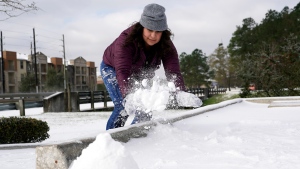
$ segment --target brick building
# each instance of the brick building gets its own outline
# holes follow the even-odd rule
[[[2,77],[2,57],[0,63],[0,73],[1,71],[0,77],[1,83],[0,85],[2,94],[4,84],[5,93],[15,93],[19,92],[19,84],[21,83],[21,79],[29,73],[34,73],[38,80],[38,91],[41,92],[45,91],[45,83],[47,79],[47,72],[49,68],[54,68],[58,72],[64,71],[64,66],[66,66],[66,75],[63,77],[66,77],[65,82],[70,84],[72,91],[96,90],[97,79],[96,74],[96,70],[95,63],[90,61],[86,61],[82,56],[75,58],[77,59],[70,60],[68,65],[64,65],[65,61],[61,58],[54,57],[50,58],[41,52],[36,52],[36,61],[34,56],[29,55],[20,57],[18,53],[11,51],[3,51],[4,69],[4,83]]]

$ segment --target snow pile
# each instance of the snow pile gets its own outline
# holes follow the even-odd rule
[[[136,83],[136,86],[138,86],[133,93],[129,94],[124,100],[125,105],[125,109],[127,113],[132,114],[137,110],[142,110],[146,112],[156,111],[160,112],[165,110],[169,102],[170,96],[171,93],[175,93],[178,104],[178,106],[185,107],[199,107],[202,105],[202,101],[196,96],[190,93],[185,92],[177,90],[174,83],[173,82],[169,82],[166,84],[161,84],[158,79],[154,79],[151,86],[148,85],[149,81],[148,82],[145,78],[141,83],[142,84]]]
[[[75,160],[70,168],[73,169],[108,169],[137,169],[139,168],[137,164],[133,158],[132,158],[131,154],[127,152],[125,148],[121,143],[114,141],[108,133],[103,133],[105,134],[99,134],[94,142],[90,144],[87,148],[83,150],[81,156],[79,157]]]
[[[202,103],[199,98],[192,94],[177,90],[173,82],[169,82],[168,84],[159,84],[159,80],[153,80],[152,87],[148,86],[149,81],[144,80],[139,84],[135,84],[140,87],[136,88],[135,92],[128,95],[125,99],[125,107],[126,111],[130,114],[134,113],[136,109],[148,112],[156,111],[160,112],[164,111],[169,101],[170,93],[175,92],[177,100],[179,106],[192,107],[200,107]],[[134,169],[138,168],[136,163],[128,152],[126,152],[124,146],[120,143],[113,140],[108,133],[98,135],[95,141],[89,145],[86,149],[83,150],[82,155],[75,160],[72,165],[71,169],[83,169],[81,168],[90,169],[98,168],[105,169],[120,169],[118,168],[127,169],[127,168]]]
[[[195,107],[193,108],[200,107],[202,104],[201,98],[200,100],[196,95],[190,93],[179,91],[177,94],[177,101],[179,106],[186,107]]]

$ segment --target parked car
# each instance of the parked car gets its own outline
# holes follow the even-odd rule
[[[250,90],[253,91],[255,90],[255,84],[250,84],[249,87]]]

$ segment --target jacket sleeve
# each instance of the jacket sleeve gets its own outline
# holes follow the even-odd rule
[[[170,41],[171,45],[171,49],[162,59],[163,64],[166,76],[168,81],[172,81],[174,82],[176,87],[183,91],[187,90],[185,88],[184,82],[180,69],[179,59],[177,51],[172,41]]]
[[[127,93],[128,93],[130,88],[129,83],[129,78],[131,74],[132,60],[133,60],[134,52],[134,46],[132,46],[124,47],[124,43],[126,38],[126,36],[124,33],[120,35],[114,44],[114,63],[116,74],[117,80],[123,97],[125,97]]]

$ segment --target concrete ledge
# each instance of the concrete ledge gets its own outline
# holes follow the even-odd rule
[[[36,157],[37,155],[36,162],[36,169],[64,169],[68,169],[68,168],[73,160],[81,154],[81,152],[77,150],[82,150],[88,146],[88,145],[96,139],[92,138],[89,138],[91,139],[86,139],[76,142],[72,142],[54,145],[37,147],[36,150]]]
[[[294,96],[290,97],[269,97],[253,98],[247,98],[244,100],[255,103],[270,104],[274,101],[285,101],[300,100],[300,97],[298,96]]]
[[[86,148],[91,143],[95,141],[95,138],[89,138],[81,140],[46,146],[42,146],[36,147],[36,169],[68,169],[71,164],[77,157],[81,155],[82,150]],[[147,137],[146,131],[152,127],[149,127],[157,124],[154,122],[147,122],[137,126],[130,126],[118,129],[113,129],[115,130],[108,131],[113,139],[117,141],[124,142],[128,142],[132,138]]]
[[[81,140],[52,145],[40,146],[36,147],[36,169],[68,169],[71,164],[77,157],[81,155],[82,150],[95,140],[95,138],[89,138]],[[173,123],[177,121],[191,117],[220,108],[225,107],[229,105],[237,103],[242,102],[242,99],[233,99],[233,100],[222,102],[218,104],[210,106],[203,107],[192,110],[190,110],[179,115],[168,119],[160,119],[147,122],[139,124],[132,125],[107,131],[107,132],[111,134],[112,138],[117,141],[124,142],[128,142],[131,138],[135,138],[146,137],[148,130],[155,126],[159,123],[164,124],[168,124]]]
[[[272,101],[270,105],[268,106],[269,108],[276,107],[300,107],[300,100],[294,100],[284,101],[280,100],[282,101]]]
[[[64,92],[57,92],[43,99],[43,111],[46,112],[65,112],[65,104],[66,98],[64,98],[65,96]],[[77,101],[77,92],[71,92],[70,103],[71,101],[71,110],[72,112],[76,112],[80,111],[79,109],[79,105]]]

